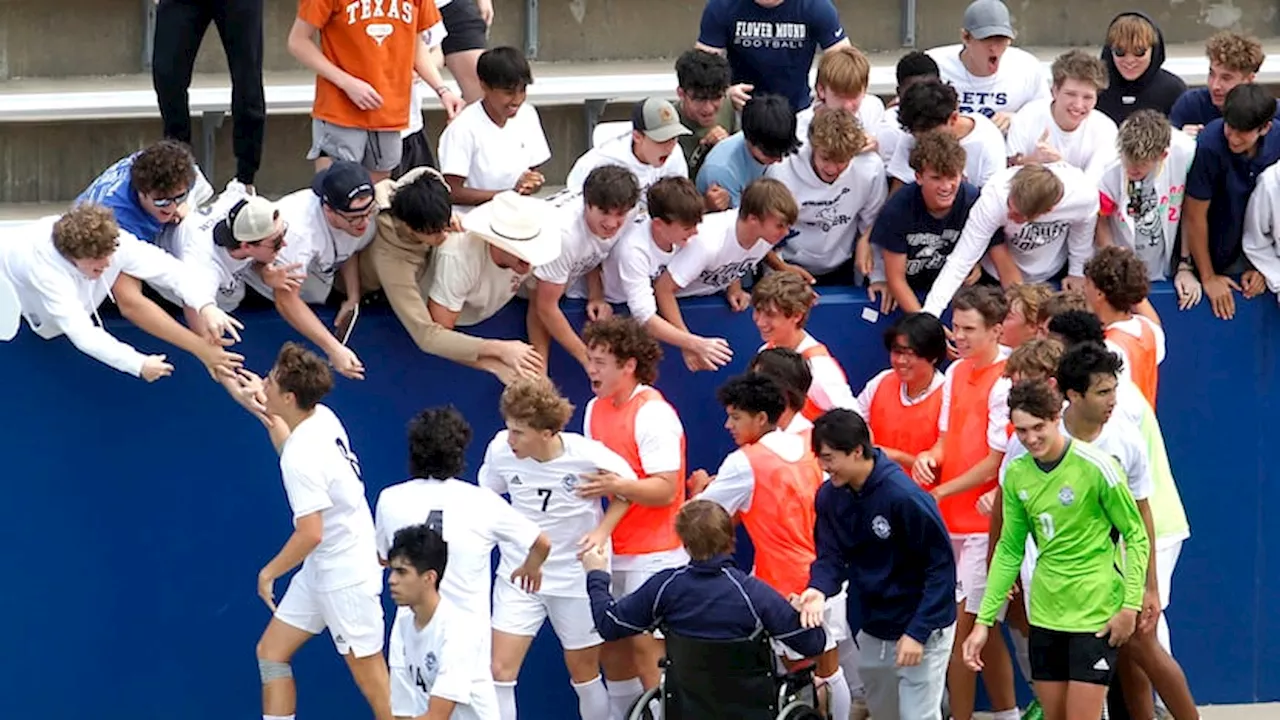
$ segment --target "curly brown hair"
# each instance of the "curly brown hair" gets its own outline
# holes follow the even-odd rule
[[[1257,38],[1228,31],[1222,31],[1211,36],[1206,43],[1206,55],[1211,63],[1219,64],[1230,70],[1246,75],[1254,74],[1258,72],[1266,58],[1266,54]]]
[[[909,156],[909,165],[916,173],[923,173],[930,169],[945,177],[962,176],[966,167],[967,155],[966,151],[955,136],[945,128],[936,128],[919,134]]]
[[[839,108],[824,107],[817,110],[808,130],[809,144],[815,153],[819,153],[829,161],[841,163],[850,161],[866,145],[866,136],[857,118],[852,112]]]
[[[1084,266],[1085,277],[1098,289],[1112,308],[1122,312],[1128,311],[1146,299],[1151,288],[1146,265],[1131,249],[1114,245],[1100,249]]]
[[[182,143],[172,140],[162,140],[142,150],[134,159],[131,171],[131,180],[135,190],[145,195],[157,194],[167,196],[176,196],[190,189],[195,173],[195,161],[188,147]]]
[[[1009,392],[1008,403],[1010,412],[1019,411],[1024,412],[1042,420],[1050,420],[1060,416],[1063,404],[1062,397],[1051,383],[1046,379],[1025,380],[1014,385]]]
[[[95,260],[105,258],[114,253],[118,246],[119,227],[111,210],[99,204],[90,202],[78,204],[56,221],[53,227],[52,234],[53,243],[58,252],[70,260],[91,259]]]
[[[583,341],[587,347],[604,350],[613,355],[619,368],[629,360],[635,360],[634,375],[637,381],[650,386],[657,380],[658,366],[663,354],[661,346],[635,318],[627,316],[614,316],[610,318],[589,323],[583,330]]]
[[[286,342],[281,348],[271,372],[271,377],[282,392],[293,393],[298,409],[306,411],[314,408],[333,387],[333,378],[326,361],[300,344],[293,342]]]
[[[817,299],[817,295],[811,286],[795,272],[770,272],[752,288],[751,299],[752,307],[758,310],[775,310],[787,318],[801,316],[801,327],[803,327],[811,309]]]
[[[500,398],[500,410],[504,420],[524,423],[532,429],[557,433],[563,430],[569,421],[574,411],[574,405],[564,398],[550,379],[544,376],[517,379],[505,388]]]

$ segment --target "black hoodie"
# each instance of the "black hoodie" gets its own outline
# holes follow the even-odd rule
[[[1117,16],[1112,23],[1122,17],[1131,15],[1143,18],[1155,28],[1158,40],[1152,50],[1151,64],[1140,77],[1132,81],[1124,79],[1115,65],[1110,45],[1104,46],[1101,56],[1108,69],[1110,79],[1108,88],[1099,94],[1097,109],[1119,124],[1133,112],[1140,109],[1154,109],[1168,115],[1175,102],[1187,88],[1181,78],[1161,68],[1166,58],[1164,38],[1160,29],[1149,16],[1137,11],[1128,11]]]

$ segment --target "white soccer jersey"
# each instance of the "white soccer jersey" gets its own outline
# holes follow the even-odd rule
[[[1126,475],[1128,486],[1135,500],[1149,499],[1153,486],[1146,447],[1139,428],[1121,417],[1113,415],[1103,426],[1099,436],[1089,443],[1105,453],[1115,458]],[[999,470],[999,482],[1003,487],[1007,465],[1018,457],[1025,455],[1027,451],[1015,434],[1009,439],[1006,453]],[[1060,421],[1061,432],[1069,436],[1065,421]]]
[[[964,137],[959,139],[959,143],[966,153],[964,179],[981,189],[993,175],[1007,167],[1006,141],[996,124],[980,113],[969,113],[965,115],[974,120],[974,128]],[[888,174],[904,183],[915,182],[915,172],[909,165],[910,154],[916,144],[914,136],[904,131],[902,139],[895,144],[895,150],[888,166]]]
[[[1059,152],[1064,162],[1081,170],[1096,184],[1106,167],[1117,155],[1116,143],[1118,131],[1115,122],[1095,108],[1074,131],[1064,131],[1052,116],[1052,100],[1040,98],[1027,104],[1012,118],[1007,139],[1008,156],[1032,155],[1046,130],[1049,135],[1047,142]]]
[[[308,188],[290,194],[280,199],[276,204],[282,218],[288,225],[285,245],[280,251],[274,264],[281,267],[300,263],[308,275],[299,293],[303,301],[310,304],[325,303],[332,289],[339,267],[371,242],[376,228],[375,219],[371,218],[365,233],[359,237],[350,235],[329,225],[325,218],[320,198]],[[266,298],[274,298],[274,292],[256,272],[245,275],[246,282]]]
[[[1062,181],[1065,194],[1056,206],[1030,223],[1015,223],[1009,217],[1010,181],[1021,168],[1013,167],[996,174],[984,187],[970,214],[954,249],[947,259],[925,301],[924,310],[936,316],[941,314],[974,266],[983,258],[996,231],[1003,228],[1008,249],[1026,283],[1044,282],[1054,277],[1065,267],[1069,276],[1082,277],[1085,262],[1092,255],[1095,230],[1100,206],[1097,184],[1089,180],[1082,171],[1063,162],[1046,166]],[[993,264],[984,260],[983,268],[993,275],[998,275]]]
[[[495,494],[475,485],[452,478],[447,480],[415,479],[386,488],[379,495],[374,516],[379,558],[386,560],[396,532],[406,527],[425,523],[440,533],[448,545],[448,567],[439,589],[442,596],[462,611],[479,613],[488,618],[489,600],[492,590],[491,553],[499,543],[520,562],[541,533],[538,526]]]
[[[628,479],[636,479],[635,474],[627,462],[600,443],[575,433],[563,432],[559,435],[563,445],[563,454],[545,463],[530,458],[518,459],[507,441],[508,432],[504,430],[498,433],[488,446],[479,474],[479,485],[496,493],[509,495],[513,506],[521,515],[534,521],[552,542],[552,551],[543,566],[542,594],[553,596],[586,597],[585,573],[576,556],[579,541],[598,526],[604,515],[600,499],[582,499],[574,492],[583,474],[606,470]],[[523,560],[503,547],[498,574],[508,578]]]
[[[565,286],[566,297],[587,298],[586,275],[602,263],[626,231],[626,225],[611,238],[602,238],[591,232],[585,217],[586,208],[583,196],[565,191],[554,197],[550,201],[558,214],[561,237],[561,252],[556,259],[544,265],[534,268],[533,274],[538,280]]]
[[[627,303],[630,314],[642,325],[657,314],[656,301],[653,290],[653,283],[665,270],[678,251],[675,247],[669,252],[663,251],[653,240],[650,218],[644,217],[624,228],[618,241],[602,264],[603,281],[606,300],[611,303]]]
[[[449,717],[453,720],[499,720],[498,703],[490,669],[489,644],[487,637],[491,632],[487,622],[457,608],[446,597],[442,596],[434,614],[424,627],[418,628],[412,612],[399,613],[391,633],[399,636],[404,648],[404,667],[395,667],[393,672],[407,674],[408,683],[394,683],[394,687],[413,687],[411,695],[393,693],[393,714],[397,717],[422,717],[428,712],[432,697],[457,703]],[[451,561],[445,572],[446,580],[452,570]]]
[[[246,284],[245,278],[252,273],[253,259],[233,259],[226,248],[217,245],[213,236],[214,227],[226,218],[232,207],[248,197],[245,193],[229,190],[217,197],[213,203],[196,209],[185,217],[172,233],[162,233],[158,241],[160,247],[179,259],[199,277],[207,293],[213,293],[218,307],[227,313],[235,310],[244,299]],[[161,295],[171,302],[181,304],[174,292],[157,288]]]
[[[322,541],[304,560],[301,572],[308,573],[308,582],[318,591],[339,589],[378,579],[381,571],[377,558],[373,517],[366,500],[358,461],[343,425],[330,409],[321,404],[315,407],[313,414],[294,428],[282,447],[279,461],[285,488],[295,524],[298,518],[320,512],[323,522]]]
[[[712,295],[727,289],[730,284],[755,268],[773,247],[761,237],[749,248],[743,248],[738,239],[737,230],[738,209],[705,215],[696,235],[672,259],[667,268],[672,279],[680,289],[675,293],[678,298],[694,297]]]
[[[998,112],[1015,113],[1032,100],[1050,96],[1050,78],[1044,66],[1035,56],[1020,48],[1010,47],[1003,53],[996,72],[990,76],[978,77],[970,74],[959,57],[963,45],[955,44],[930,49],[926,52],[938,65],[941,79],[956,87],[960,112],[979,112],[989,118]]]

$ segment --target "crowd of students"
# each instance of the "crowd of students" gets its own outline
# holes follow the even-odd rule
[[[998,0],[976,0],[965,12],[960,44],[904,55],[890,107],[867,92],[871,64],[847,39],[830,1],[708,0],[695,47],[676,60],[676,102],[654,97],[635,104],[629,123],[604,126],[556,195],[542,193],[551,149],[527,93],[533,69],[516,48],[465,48],[476,76],[459,98],[440,76],[439,48],[453,30],[432,3],[364,3],[342,8],[304,0],[288,48],[318,74],[309,186],[271,202],[241,176],[216,194],[181,141],[162,140],[110,166],[64,215],[33,222],[0,246],[0,268],[32,329],[150,382],[174,371],[164,354],[145,354],[113,338],[95,316],[108,295],[129,322],[200,359],[216,382],[264,424],[278,448],[296,533],[260,575],[259,591],[275,615],[258,648],[267,720],[293,717],[292,652],[327,627],[378,717],[513,718],[522,658],[545,619],[558,635],[584,720],[621,720],[642,690],[658,683],[663,632],[724,640],[754,617],[779,640],[786,664],[812,661],[832,717],[937,718],[945,689],[952,717],[971,718],[979,668],[998,720],[1018,717],[1011,664],[1016,656],[1049,718],[1088,717],[1118,676],[1111,717],[1153,717],[1153,686],[1163,711],[1180,720],[1197,717],[1162,614],[1187,526],[1154,411],[1165,336],[1147,296],[1151,281],[1172,279],[1183,310],[1207,296],[1216,316],[1229,320],[1237,300],[1280,290],[1277,101],[1252,80],[1266,58],[1257,40],[1224,31],[1208,40],[1209,86],[1191,91],[1163,69],[1163,37],[1148,16],[1123,12],[1110,24],[1101,57],[1071,49],[1044,66],[1018,47],[1008,9]],[[505,428],[490,442],[476,487],[455,479],[472,430],[452,409],[428,409],[410,427],[413,480],[385,490],[370,513],[355,454],[337,417],[320,403],[336,373],[360,381],[366,371],[350,340],[362,306],[384,299],[421,350],[491,373],[502,381]],[[719,388],[735,450],[714,474],[686,467],[684,426],[653,384],[663,344],[679,351],[689,372],[722,369],[741,348],[689,330],[679,300],[720,294],[734,311],[750,309],[763,343],[746,373]],[[821,286],[863,285],[881,312],[904,311],[884,336],[889,366],[854,393],[837,359],[804,328]],[[289,344],[264,380],[231,349],[244,327],[230,315],[246,301],[269,304],[326,357]],[[552,340],[581,365],[594,391],[580,435],[566,430],[573,407],[545,376]],[[468,333],[519,296],[527,301],[527,338],[487,338]],[[390,677],[384,660],[379,557],[391,566],[391,595],[404,607],[391,634]],[[725,526],[740,520],[757,548],[751,576],[732,569]],[[438,93],[449,119],[434,153],[422,126],[422,82]],[[563,311],[563,298],[585,299],[588,325],[576,329]],[[489,555],[497,545],[503,559],[490,601]],[[273,582],[302,563],[277,607]],[[1015,651],[986,627],[1008,620]],[[864,620],[856,636],[844,621],[846,603]],[[332,326],[314,308],[336,305]],[[462,32],[477,18],[453,12]],[[181,323],[160,302],[182,308]]]

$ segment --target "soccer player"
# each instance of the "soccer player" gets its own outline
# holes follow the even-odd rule
[[[582,435],[600,443],[627,461],[637,479],[626,479],[605,470],[590,476],[578,488],[580,496],[589,498],[624,494],[632,505],[612,533],[613,594],[618,598],[634,592],[658,571],[687,565],[689,559],[675,531],[675,518],[685,499],[685,433],[676,411],[654,386],[662,353],[659,343],[632,317],[615,317],[587,324],[583,334],[588,356],[587,371],[594,397],[586,405]],[[623,717],[644,689],[656,686],[660,679],[659,663],[664,647],[656,635],[638,635],[633,638],[604,644],[601,655],[615,717]]]
[[[421,524],[398,530],[389,551],[390,574],[388,584],[393,601],[408,612],[398,613],[392,632],[393,641],[403,644],[405,664],[404,672],[411,681],[411,695],[398,705],[392,702],[396,718],[414,718],[464,720],[499,720],[498,702],[489,670],[485,639],[489,633],[487,623],[445,597],[441,589],[449,557],[449,545],[434,528]]]
[[[1145,264],[1132,250],[1115,246],[1100,249],[1085,265],[1085,295],[1093,311],[1103,325],[1108,343],[1116,349],[1123,360],[1124,373],[1133,379],[1149,403],[1155,407],[1159,367],[1165,356],[1165,334],[1158,321],[1152,319],[1155,314],[1147,298],[1150,285]]]
[[[1119,649],[1133,634],[1142,601],[1149,543],[1137,506],[1114,459],[1087,443],[1072,440],[1060,432],[1061,398],[1046,381],[1024,381],[1010,391],[1009,405],[1015,429],[1028,454],[1009,464],[1005,478],[1004,525],[992,563],[990,585],[976,624],[962,645],[965,662],[976,671],[983,669],[982,651],[998,610],[1018,576],[1029,534],[1033,536],[1041,554],[1031,583],[1031,672],[1047,719],[1100,716]],[[1117,572],[1113,529],[1123,537],[1126,551],[1123,574]]]
[[[262,388],[266,410],[271,418],[268,434],[280,455],[280,466],[295,528],[287,543],[258,573],[258,595],[274,614],[256,647],[262,684],[264,720],[293,720],[296,706],[296,690],[289,662],[301,646],[327,628],[377,720],[391,720],[389,673],[383,654],[384,617],[381,601],[382,578],[377,556],[373,519],[366,498],[358,461],[342,423],[321,401],[334,385],[328,365],[318,356],[294,342],[284,344]],[[275,604],[274,582],[301,564],[302,568],[293,576],[279,605]]]
[[[865,677],[868,707],[873,718],[910,718],[914,720],[939,720],[947,666],[954,641],[956,610],[951,595],[956,576],[950,538],[935,503],[883,452],[872,448],[870,431],[861,417],[852,411],[836,409],[819,418],[815,424],[812,446],[829,478],[817,493],[815,535],[817,551],[806,590],[793,601],[801,608],[804,625],[813,628],[822,622],[825,598],[835,594],[846,581],[855,584],[863,629],[859,632],[860,674]]]
[[[772,379],[758,375],[745,375],[731,379],[716,392],[728,416],[725,424],[739,449],[729,454],[699,498],[717,502],[731,514],[739,517],[755,547],[754,575],[788,598],[803,592],[808,583],[808,569],[815,556],[813,536],[815,495],[822,483],[822,469],[802,436],[782,431],[777,424],[787,407],[784,392]],[[839,661],[835,634],[828,633],[826,647],[817,660],[817,679],[829,687],[828,706],[832,717],[848,718],[851,708],[850,690]],[[790,664],[804,658],[784,647],[776,648]]]
[[[890,367],[869,380],[855,400],[854,410],[866,421],[878,449],[910,473],[919,454],[934,447],[939,437],[939,422],[943,401],[944,374],[937,367],[946,359],[947,347],[946,330],[938,319],[926,313],[914,313],[900,317],[884,334],[884,344],[889,356]]]
[[[524,516],[534,520],[552,541],[552,550],[544,566],[539,591],[530,593],[510,580],[523,559],[504,545],[493,595],[493,675],[498,694],[502,720],[516,720],[515,688],[523,660],[540,628],[548,618],[564,650],[565,663],[578,698],[581,720],[610,720],[610,701],[600,674],[600,646],[603,642],[593,625],[584,572],[577,555],[604,546],[631,504],[621,495],[611,496],[607,513],[603,511],[599,497],[583,498],[577,490],[599,471],[607,471],[627,480],[636,480],[629,464],[602,444],[574,433],[563,432],[574,407],[562,397],[548,378],[518,379],[503,391],[500,410],[507,426],[489,443],[479,474],[479,485],[499,494],[509,494],[513,507]]]
[[[1008,130],[1007,146],[1011,164],[1064,162],[1085,172],[1086,176],[1095,182],[1106,166],[1116,155],[1117,123],[1096,108],[1098,93],[1107,87],[1108,79],[1107,69],[1100,58],[1079,49],[1073,49],[1057,57],[1052,64],[1052,99],[1033,100],[1016,113]]]
[[[967,636],[984,597],[987,569],[989,519],[976,507],[979,499],[994,489],[1009,435],[1006,399],[1010,382],[1002,374],[1009,350],[999,345],[1007,305],[1001,292],[986,285],[963,288],[952,303],[954,341],[961,358],[947,368],[938,423],[939,438],[933,447],[918,454],[911,474],[932,491],[952,537],[957,569],[956,601],[962,605],[956,634]],[[987,666],[983,678],[998,720],[1017,720],[1011,660],[1005,642],[996,642],[987,647]],[[975,699],[975,677],[963,662],[957,645],[948,673],[951,710],[956,720],[969,720]]]
[[[801,277],[793,273],[776,272],[769,274],[756,284],[751,295],[753,320],[764,342],[762,349],[777,347],[792,349],[801,354],[809,364],[813,377],[803,414],[806,419],[813,421],[824,412],[836,407],[854,408],[854,398],[843,369],[827,348],[804,329],[810,311],[817,299],[816,293]]]
[[[1001,345],[1011,348],[1016,348],[1037,337],[1038,331],[1037,319],[1041,307],[1054,294],[1054,290],[1046,283],[1020,283],[1005,288],[1005,296],[1009,309],[1002,327]]]
[[[485,631],[476,642],[481,646],[485,676],[490,678],[491,636],[490,598],[492,593],[491,553],[499,543],[512,550],[526,547],[527,555],[511,574],[510,581],[534,592],[540,586],[542,567],[551,549],[551,541],[538,525],[490,491],[456,478],[463,470],[466,449],[472,438],[472,429],[455,407],[428,408],[411,419],[408,429],[408,457],[411,479],[380,491],[374,511],[378,558],[385,563],[390,559],[394,540],[401,530],[424,523],[448,542],[449,574],[439,580],[439,594],[448,601],[452,614],[470,614]],[[417,678],[405,660],[404,637],[393,629],[389,650],[392,708],[397,717],[422,715],[421,703],[415,699]],[[402,608],[395,620],[398,627],[411,612]]]
[[[808,442],[811,437],[813,423],[802,414],[809,401],[807,396],[813,381],[812,371],[808,363],[800,353],[788,348],[775,347],[761,350],[748,363],[747,373],[762,376],[773,380],[783,392],[786,406],[777,423],[784,432],[801,435]],[[701,475],[698,480],[703,487]]]

